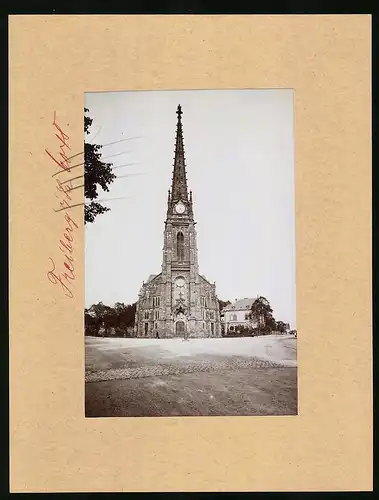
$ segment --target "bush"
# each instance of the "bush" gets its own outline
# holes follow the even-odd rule
[[[85,325],[85,335],[88,336],[98,336],[98,328],[95,326],[97,325]]]
[[[244,325],[240,325],[242,326],[236,326],[234,330],[230,330],[230,329],[227,331],[225,336],[230,337],[243,337],[252,336],[253,334],[253,330],[251,327]]]

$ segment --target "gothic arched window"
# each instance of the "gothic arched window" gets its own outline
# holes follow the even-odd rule
[[[178,261],[183,261],[184,259],[184,236],[182,232],[179,232],[177,235],[177,255]]]

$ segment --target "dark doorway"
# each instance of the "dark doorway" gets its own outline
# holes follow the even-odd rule
[[[185,323],[182,321],[177,321],[176,324],[176,335],[180,337],[184,337],[185,331]]]
[[[145,328],[145,332],[144,333],[146,337],[148,333],[148,323],[145,323],[144,328]]]
[[[211,334],[213,337],[214,333],[214,323],[211,323]]]

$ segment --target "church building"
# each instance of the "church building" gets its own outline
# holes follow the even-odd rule
[[[193,208],[192,191],[188,193],[183,140],[182,117],[182,110],[180,104],[177,109],[177,125],[174,164],[171,189],[168,193],[167,210],[164,232],[163,259],[161,273],[154,275],[150,275],[147,281],[143,283],[137,300],[135,323],[135,334],[139,337],[155,337],[159,335],[160,338],[185,337],[193,338],[200,337],[221,337],[221,328],[219,307],[215,285],[199,274],[197,242]]]

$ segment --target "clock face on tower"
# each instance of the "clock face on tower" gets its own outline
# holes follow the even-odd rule
[[[185,211],[185,207],[183,203],[182,202],[178,202],[175,206],[175,212],[178,214],[183,214]]]
[[[176,281],[176,286],[180,288],[183,288],[185,284],[185,280],[182,278],[178,278]]]

